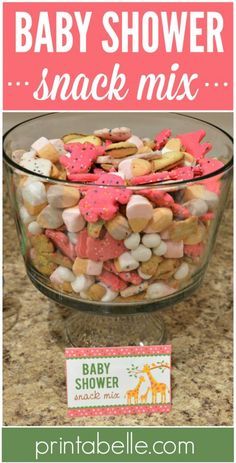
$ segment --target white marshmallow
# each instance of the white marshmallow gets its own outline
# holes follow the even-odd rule
[[[153,208],[151,203],[144,197],[140,195],[132,195],[127,205],[126,210],[126,215],[128,219],[129,223],[131,227],[134,232],[139,232],[143,230],[151,219],[153,214]]]
[[[160,256],[164,255],[167,251],[167,244],[163,241],[161,241],[159,245],[160,246],[158,246],[154,248],[153,247],[153,251],[154,255],[159,256]]]
[[[189,267],[188,263],[184,262],[179,266],[179,267],[175,273],[174,272],[174,277],[176,280],[180,280],[184,279],[188,276],[189,272]]]
[[[142,239],[142,243],[147,247],[150,248],[154,248],[158,247],[161,242],[161,239],[159,234],[155,233],[151,233],[149,234],[145,234]]]
[[[124,243],[127,249],[133,250],[137,248],[139,246],[140,242],[140,234],[138,233],[133,233],[126,239],[125,239]]]
[[[53,185],[48,188],[47,193],[47,199],[49,204],[53,207],[61,209],[73,207],[77,205],[80,198],[80,195],[79,190],[73,187],[65,187],[62,185]]]
[[[118,264],[122,272],[123,271],[129,271],[137,269],[139,267],[139,263],[129,252],[125,252],[118,257]]]
[[[23,223],[27,225],[28,224],[34,221],[35,221],[35,217],[29,214],[27,210],[24,206],[21,206],[19,209],[19,211],[20,217]]]
[[[36,150],[34,151],[38,152],[43,148],[47,146],[50,142],[49,141],[46,137],[41,137],[35,141],[31,146],[31,149]]]
[[[36,152],[35,150],[31,150],[28,152],[26,152],[22,155],[21,160],[22,161],[28,160],[32,160],[36,158]]]
[[[126,141],[135,145],[136,145],[136,146],[138,149],[142,147],[143,147],[143,141],[138,137],[139,136],[133,135]]]
[[[43,228],[47,228],[56,229],[63,225],[62,212],[61,210],[57,209],[54,208],[49,205],[48,205],[41,211],[37,218],[37,221],[39,225]]]
[[[94,282],[95,280],[92,276],[80,275],[78,276],[77,276],[71,284],[72,288],[74,292],[79,293],[82,291],[86,291]]]
[[[31,159],[21,160],[20,163],[21,166],[28,170],[47,177],[50,176],[52,168],[52,163],[50,160],[46,159],[40,159],[36,158],[38,159]]]
[[[50,139],[49,142],[55,147],[59,154],[60,155],[66,155],[67,153],[67,152],[64,148],[64,144],[62,140],[60,139]]]
[[[106,294],[102,297],[101,302],[110,302],[114,300],[118,295],[119,293],[114,291],[107,287],[104,283],[100,283],[100,285],[104,287],[106,290]]]
[[[60,266],[56,269],[59,278],[64,281],[67,282],[73,282],[75,279],[75,277],[72,271],[66,267]]]
[[[116,175],[120,177],[124,180],[126,178],[124,173],[119,171],[120,172],[112,172],[112,175]]]
[[[131,251],[131,254],[134,259],[140,262],[144,262],[148,261],[151,257],[152,255],[152,251],[148,248],[141,244],[136,249]]]
[[[18,150],[14,150],[11,155],[12,160],[19,164],[25,151],[24,149],[16,149]]]
[[[81,231],[84,227],[85,225],[85,221],[82,215],[78,206],[74,207],[65,209],[62,214],[62,218],[66,227],[68,231],[73,233]]]
[[[94,261],[92,260],[88,260],[87,269],[86,268],[87,275],[96,276],[102,274],[103,262]]]
[[[38,178],[30,175],[28,175],[26,179],[24,181],[23,187],[30,185],[32,183],[38,182],[39,180]],[[43,183],[45,183],[41,180],[40,178],[40,182]]]
[[[146,298],[149,299],[156,299],[164,297],[174,293],[176,290],[172,288],[164,283],[160,281],[152,284],[148,286],[147,291]]]
[[[133,177],[132,166],[132,159],[125,159],[119,163],[119,168],[118,166],[119,172],[119,174],[122,174],[125,180],[126,179],[130,179]]]
[[[34,235],[40,234],[44,231],[43,230],[38,224],[36,221],[32,221],[34,222],[29,223],[28,228],[29,233],[33,234]]]
[[[22,194],[23,200],[34,206],[43,204],[47,202],[47,198],[46,191],[45,187],[43,183],[38,181],[39,182],[34,182],[29,184],[29,185],[23,187],[22,192]]]
[[[50,279],[53,283],[59,284],[63,284],[65,282],[73,282],[75,279],[75,277],[72,271],[66,267],[60,266],[58,267],[57,267],[55,271],[51,274]]]
[[[148,283],[146,282],[142,282],[141,284],[137,285],[132,285],[121,291],[120,294],[123,297],[129,297],[140,293],[146,290],[148,286]]]
[[[137,271],[139,275],[143,280],[147,280],[153,277],[151,276],[153,275],[146,274],[142,272],[140,268],[139,267]]]
[[[183,206],[187,208],[191,214],[191,215],[198,216],[204,215],[208,211],[208,207],[207,203],[203,199],[197,198],[195,199],[193,199],[183,204]]]
[[[78,235],[77,233],[76,233],[68,232],[68,237],[71,243],[75,245],[76,243],[77,245]]]
[[[213,211],[216,207],[218,203],[219,199],[217,194],[209,190],[205,190],[204,195],[204,201],[207,203],[209,211]]]

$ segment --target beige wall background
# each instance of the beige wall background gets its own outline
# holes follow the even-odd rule
[[[214,124],[218,126],[227,132],[231,135],[233,135],[233,113],[231,112],[221,113],[223,112],[187,112],[183,112],[183,114],[187,114],[191,116],[196,117],[210,123]],[[3,131],[5,132],[15,125],[30,118],[45,114],[46,113],[32,112],[21,112],[23,113],[15,112],[10,113],[6,112],[3,115]],[[135,122],[136,114],[137,114],[137,117],[140,117],[140,113],[127,113],[126,111],[125,116],[125,125],[132,121],[132,126]],[[112,112],[108,115],[111,128],[112,127],[117,125],[116,119],[119,115],[119,119],[122,114],[116,112]],[[98,121],[99,119],[99,112],[98,115]],[[143,113],[143,114],[145,118],[145,113]]]

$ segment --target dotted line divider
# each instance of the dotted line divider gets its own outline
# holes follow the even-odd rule
[[[141,404],[143,403],[133,404],[126,405],[125,403],[123,404],[118,404],[106,405],[102,405],[94,406],[96,405],[87,406],[71,407],[67,409],[69,410],[84,409],[87,410],[85,409],[97,408],[95,409],[104,408],[123,407],[145,407],[151,407],[155,406],[155,405],[151,403]],[[159,406],[164,407],[168,405],[171,405],[171,402],[167,402],[163,404],[156,404],[156,406]]]
[[[23,85],[24,86],[28,86],[31,84],[27,81],[21,82],[20,81],[16,81],[15,83],[11,81],[8,81],[7,83],[8,87],[13,87],[15,84],[18,88],[19,87]]]

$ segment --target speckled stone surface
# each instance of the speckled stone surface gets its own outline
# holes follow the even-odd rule
[[[214,252],[202,286],[192,297],[163,312],[163,317],[168,329],[168,341],[173,345],[173,372],[172,376],[173,404],[172,412],[165,415],[156,414],[116,417],[73,419],[67,417],[64,352],[65,342],[63,336],[64,320],[70,311],[59,307],[36,290],[27,277],[17,241],[15,228],[9,213],[9,206],[7,203],[5,209],[4,234],[5,264],[5,287],[6,300],[4,314],[6,331],[4,337],[4,425],[30,425],[35,426],[52,425],[105,425],[109,426],[120,425],[135,426],[140,425],[191,426],[232,425],[232,261],[232,208],[225,211]]]

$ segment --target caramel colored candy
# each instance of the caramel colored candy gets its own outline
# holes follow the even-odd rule
[[[187,187],[184,191],[184,202],[187,201],[194,199],[202,199],[204,200],[205,189],[204,185],[194,185]]]
[[[34,216],[40,213],[42,209],[44,209],[47,205],[47,199],[45,186],[42,182],[38,181],[36,181],[26,184],[22,189],[22,195],[24,203],[24,205],[30,215]]]
[[[43,228],[56,229],[63,225],[62,212],[61,210],[57,209],[54,208],[49,205],[43,209],[40,213],[37,218],[37,223]]]
[[[88,259],[84,259],[80,258],[77,257],[74,262],[72,269],[74,274],[77,276],[81,275],[85,275],[87,272]]]
[[[117,240],[124,240],[131,234],[131,230],[129,226],[129,224],[126,218],[120,214],[117,214],[113,219],[107,222],[106,222],[105,226],[107,230],[112,237]]]
[[[143,230],[147,225],[152,217],[153,213],[153,208],[151,203],[147,199],[140,195],[133,195],[130,199],[127,205],[126,210],[126,214],[131,228],[133,232],[139,232]]]
[[[162,257],[153,255],[150,259],[146,262],[141,263],[140,268],[142,273],[153,276],[156,272],[158,268],[158,267],[163,260],[163,258]]]
[[[170,226],[172,222],[173,218],[173,214],[170,208],[160,207],[155,209],[154,209],[152,218],[145,229],[145,233],[157,233],[161,232]]]
[[[69,187],[60,185],[53,185],[48,188],[47,193],[47,198],[50,205],[55,208],[68,208],[76,205],[78,202],[80,198],[80,194],[79,190],[73,187]]]
[[[32,144],[31,148],[33,148],[37,153],[39,157],[45,159],[49,160],[53,163],[56,163],[59,159],[59,154],[57,150],[53,145],[54,144],[50,143],[48,139],[44,137],[41,137]]]
[[[57,168],[55,164],[52,164],[52,167],[50,176],[53,178],[60,178],[62,172]]]
[[[158,171],[160,170],[167,169],[180,162],[184,158],[184,154],[183,152],[179,152],[175,151],[177,152],[168,152],[164,154],[161,158],[157,159],[152,162],[152,166],[154,171]]]
[[[189,235],[184,241],[184,244],[190,245],[194,245],[198,244],[203,241],[204,238],[206,233],[206,229],[204,225],[201,223],[200,222],[197,226],[197,230],[196,231],[193,235]]]
[[[98,284],[93,284],[87,291],[88,298],[91,300],[95,301],[99,301],[104,297],[106,293],[106,289],[102,286]]]
[[[181,140],[177,138],[172,138],[168,140],[168,141],[162,150],[162,154],[164,154],[170,152],[179,152],[181,149]]]
[[[155,274],[155,278],[166,279],[168,279],[164,277],[168,276],[168,278],[169,278],[179,265],[178,259],[164,259],[158,266],[156,271]]]
[[[190,218],[180,221],[174,221],[168,231],[169,233],[170,240],[179,241],[184,240],[184,243],[187,238],[188,238],[196,234],[198,229],[198,218],[196,217],[190,217]]]
[[[100,275],[102,271],[103,264],[102,262],[92,261],[93,260],[78,258],[78,256],[75,260],[72,268],[73,272],[76,276],[83,275],[88,275],[95,276]]]
[[[208,207],[208,211],[213,211],[216,207],[219,200],[217,194],[207,189],[206,189],[204,185],[195,185],[188,187],[185,189],[184,196],[184,200],[187,201],[193,199],[201,199],[205,201]]]

